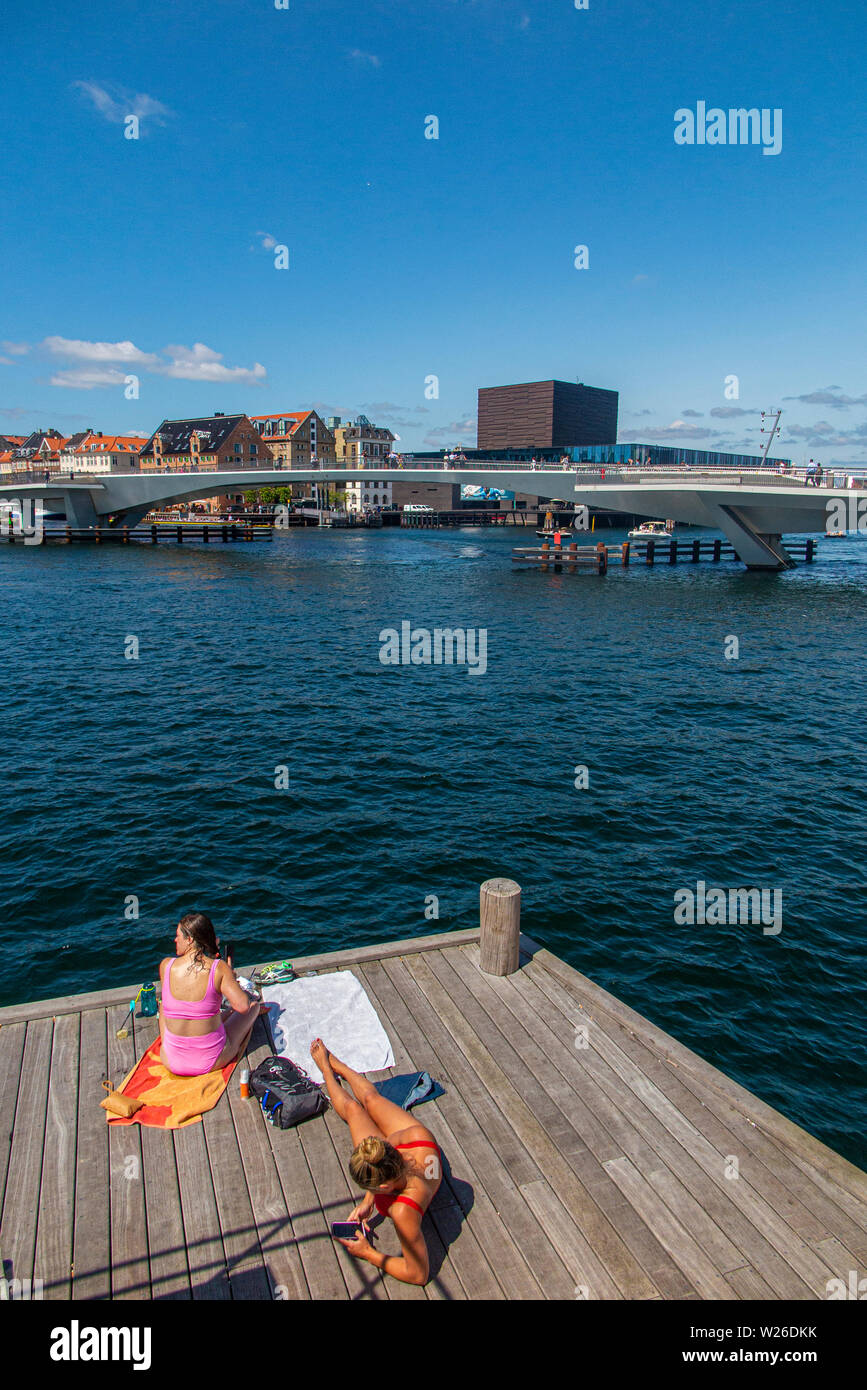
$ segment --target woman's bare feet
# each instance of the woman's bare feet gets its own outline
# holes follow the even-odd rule
[[[333,1059],[324,1044],[321,1038],[316,1038],[313,1042],[310,1049],[310,1054],[319,1069],[324,1075],[328,1072],[333,1070]]]

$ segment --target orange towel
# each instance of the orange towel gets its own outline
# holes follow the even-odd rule
[[[223,1093],[239,1059],[234,1059],[222,1068],[200,1076],[183,1077],[172,1074],[159,1059],[161,1041],[159,1036],[150,1046],[117,1088],[120,1093],[142,1100],[143,1105],[131,1118],[125,1118],[107,1114],[108,1123],[112,1125],[128,1125],[137,1123],[150,1126],[173,1129],[200,1122],[202,1114],[215,1106]]]

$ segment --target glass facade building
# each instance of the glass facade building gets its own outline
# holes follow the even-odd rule
[[[527,448],[461,449],[458,456],[454,451],[445,449],[435,452],[414,454],[408,457],[419,466],[440,464],[447,453],[458,464],[482,464],[486,462],[545,463],[568,461],[577,465],[600,466],[627,466],[631,464],[671,468],[684,467],[699,469],[753,470],[764,466],[772,468],[791,463],[789,459],[770,457],[764,461],[757,455],[741,454],[685,448],[679,445],[630,443],[568,446],[556,448]]]

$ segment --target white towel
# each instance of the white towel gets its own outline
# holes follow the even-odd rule
[[[262,991],[265,1002],[280,1007],[270,1009],[269,1020],[277,1054],[287,1057],[306,1070],[315,1083],[322,1083],[322,1075],[310,1056],[310,1044],[319,1036],[330,1052],[358,1072],[374,1072],[391,1068],[394,1064],[393,1051],[388,1037],[360,981],[350,971],[338,971],[320,976],[301,977],[294,981],[266,986]]]

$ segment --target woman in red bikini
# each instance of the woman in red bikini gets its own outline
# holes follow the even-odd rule
[[[231,966],[218,958],[218,942],[211,919],[202,913],[195,912],[182,916],[175,935],[176,958],[166,958],[159,964],[162,998],[160,1011],[161,1061],[174,1075],[199,1076],[222,1067],[237,1056],[247,1043],[261,1006],[242,989]],[[224,1021],[221,1006],[224,995],[234,1010]]]
[[[363,1223],[375,1212],[391,1218],[398,1234],[402,1255],[386,1255],[375,1249],[360,1229],[355,1240],[340,1240],[351,1255],[365,1260],[402,1282],[423,1285],[429,1277],[429,1258],[421,1220],[442,1180],[442,1162],[439,1148],[428,1128],[413,1122],[407,1112],[380,1095],[372,1083],[330,1054],[320,1038],[311,1045],[311,1056],[322,1073],[334,1111],[348,1123],[354,1147],[348,1166],[354,1182],[366,1190],[366,1196],[351,1212],[348,1220]],[[337,1077],[347,1081],[354,1095],[347,1094]]]

